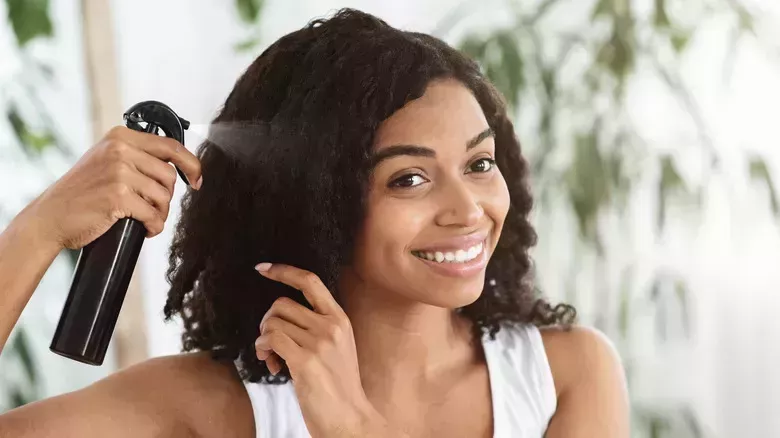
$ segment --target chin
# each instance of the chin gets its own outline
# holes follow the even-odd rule
[[[434,288],[427,288],[418,295],[418,301],[438,307],[450,309],[455,309],[467,306],[475,302],[481,295],[484,288],[484,275],[478,279],[474,279],[470,284],[451,285],[449,286],[441,285]]]

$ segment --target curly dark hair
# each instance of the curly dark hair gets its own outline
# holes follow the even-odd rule
[[[205,179],[200,191],[188,190],[181,202],[182,212],[175,229],[167,273],[170,288],[164,311],[167,320],[179,315],[184,321],[183,351],[211,351],[215,360],[238,360],[241,379],[271,383],[286,382],[290,375],[286,367],[276,376],[271,376],[264,362],[256,359],[254,345],[260,320],[276,299],[285,295],[310,308],[300,292],[256,274],[252,267],[261,260],[290,264],[317,274],[338,300],[337,281],[341,267],[350,262],[356,233],[364,216],[375,131],[384,120],[411,100],[419,98],[433,79],[453,78],[472,90],[495,134],[496,161],[508,185],[511,203],[500,239],[487,267],[486,284],[480,297],[474,303],[456,310],[473,322],[474,335],[494,337],[503,323],[570,326],[577,314],[572,306],[561,304],[553,307],[538,294],[532,283],[532,262],[528,252],[538,238],[528,218],[533,202],[527,179],[528,168],[501,95],[481,73],[479,65],[434,36],[396,29],[377,17],[347,7],[327,19],[317,19],[273,43],[248,68],[237,81],[212,125],[229,124],[281,127],[276,130],[286,132],[285,141],[272,144],[249,136],[239,139],[239,149],[262,151],[262,159],[248,160],[227,152],[210,138],[197,147]]]

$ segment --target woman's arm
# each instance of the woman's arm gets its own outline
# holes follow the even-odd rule
[[[546,433],[545,438],[628,438],[630,433],[629,408],[628,396],[624,372],[618,355],[611,343],[605,336],[596,330],[582,327],[575,327],[568,331],[555,328],[543,329],[542,334],[558,396],[558,406]]]
[[[0,354],[16,322],[44,274],[60,251],[61,247],[40,230],[38,221],[33,217],[28,217],[29,206],[18,215],[0,235]]]
[[[172,411],[166,412],[166,404],[158,402],[169,394],[162,394],[167,383],[157,381],[163,367],[152,365],[144,365],[135,367],[109,377],[81,390],[29,404],[0,415],[0,438],[25,438],[109,436],[114,437],[148,437],[191,436],[180,420],[181,416]],[[55,242],[49,241],[44,231],[38,228],[36,219],[22,212],[0,236],[0,326],[0,347],[4,344],[15,323],[43,275],[61,248]]]
[[[146,386],[144,380],[133,386],[124,383],[131,376],[115,375],[82,390],[26,405],[0,416],[0,438],[102,436],[125,437],[137,437],[170,436],[170,429],[164,421],[153,421],[148,410],[148,399],[144,404],[142,388]],[[15,323],[43,275],[61,249],[56,243],[49,240],[44,230],[38,229],[36,217],[29,217],[24,210],[0,236],[0,332],[0,348],[4,345]]]
[[[0,353],[19,317],[48,267],[62,248],[80,249],[96,239],[121,218],[131,217],[143,223],[149,237],[160,233],[166,220],[177,174],[167,162],[172,162],[186,173],[190,181],[196,181],[195,188],[199,188],[201,173],[199,159],[174,140],[119,127],[112,130],[96,145],[89,149],[73,167],[16,216],[0,236]],[[145,437],[189,435],[181,424],[190,424],[177,408],[182,396],[175,391],[165,391],[173,387],[156,377],[164,374],[165,366],[140,366],[106,379],[79,391],[24,406],[0,416],[0,437],[81,437],[88,436]]]
[[[96,239],[122,218],[131,217],[143,223],[150,237],[160,233],[167,217],[177,175],[175,169],[166,162],[172,162],[186,173],[191,181],[199,181],[201,174],[199,159],[175,140],[134,131],[124,127],[118,127],[111,130],[99,143],[88,150],[73,167],[18,214],[0,237],[0,353],[17,320],[43,275],[62,248],[80,249]]]
[[[72,438],[95,437],[128,438],[169,438],[218,437],[255,438],[256,434],[251,404],[246,391],[232,366],[215,362],[205,353],[193,353],[151,359],[123,370],[78,391],[32,403],[0,415],[0,438]]]
[[[160,402],[171,396],[170,384],[158,381],[157,374],[146,363],[110,376],[83,389],[28,404],[0,415],[0,438],[42,438],[111,437],[120,438],[143,437],[192,437],[186,425],[173,409],[174,405]]]

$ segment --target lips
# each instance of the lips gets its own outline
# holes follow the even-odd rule
[[[436,274],[446,277],[465,279],[474,277],[484,272],[488,263],[488,247],[485,243],[484,245],[479,245],[483,249],[474,257],[463,262],[454,261],[450,262],[446,261],[442,262],[419,257],[414,257],[420,262]]]
[[[476,246],[486,240],[489,234],[489,231],[479,231],[468,235],[456,236],[451,237],[434,241],[424,247],[414,249],[413,252],[426,253],[434,253],[438,252],[445,253],[449,252],[454,253],[458,251],[467,251],[471,248]]]
[[[482,231],[463,236],[458,236],[433,242],[428,246],[422,249],[411,251],[415,258],[439,275],[450,277],[466,278],[475,276],[484,271],[487,265],[489,257],[488,232]]]
[[[483,250],[484,242],[481,242],[476,245],[471,247],[466,250],[448,251],[432,251],[428,252],[418,251],[411,252],[416,256],[424,259],[441,263],[445,262],[450,263],[462,263],[475,259]]]

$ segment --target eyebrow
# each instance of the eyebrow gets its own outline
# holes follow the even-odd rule
[[[375,167],[381,162],[390,158],[403,155],[425,157],[435,157],[436,153],[433,149],[417,145],[405,144],[399,144],[386,147],[377,152],[373,155],[371,167]],[[488,128],[483,131],[468,141],[465,146],[467,151],[475,147],[487,138],[494,136],[494,132],[492,128]]]

